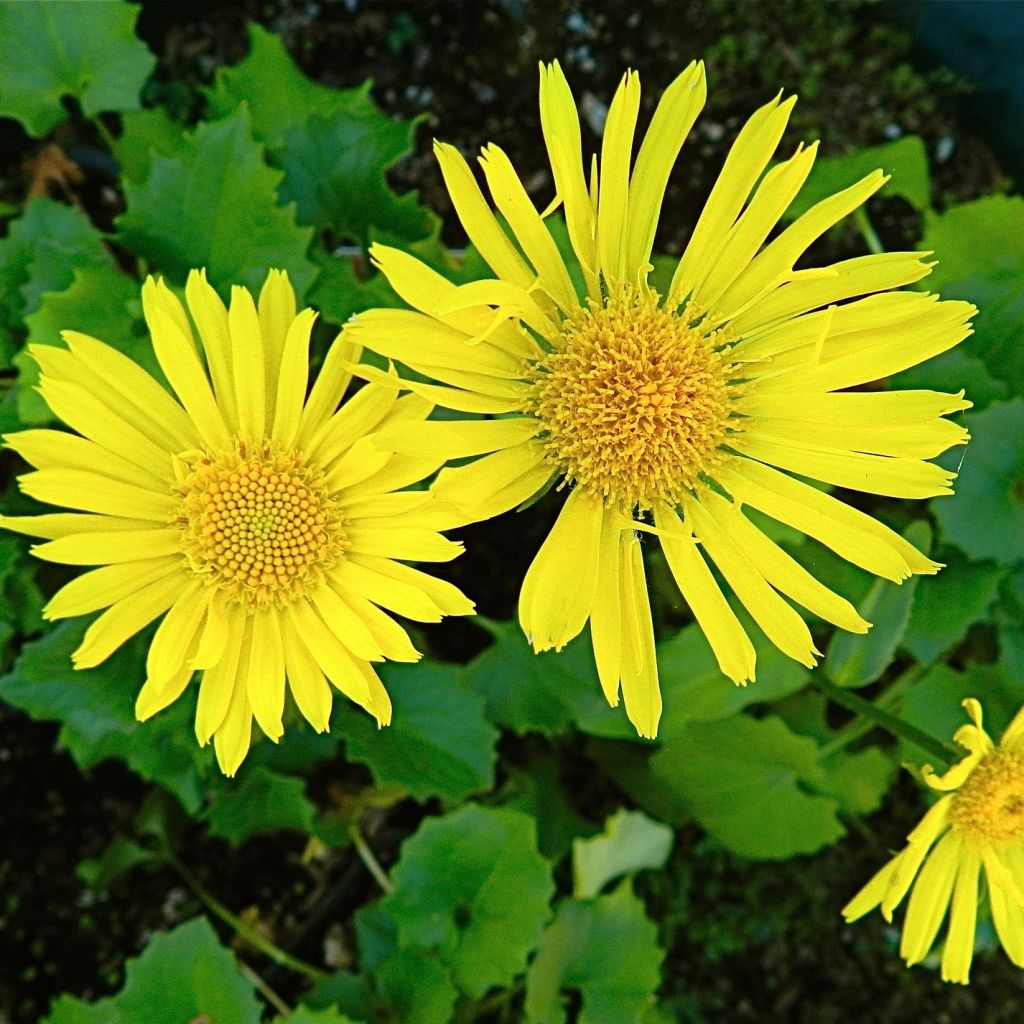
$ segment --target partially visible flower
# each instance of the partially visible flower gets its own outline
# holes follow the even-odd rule
[[[161,617],[147,655],[147,677],[136,702],[137,717],[145,720],[178,699],[197,671],[201,673],[195,727],[200,744],[213,740],[220,767],[232,776],[250,749],[252,718],[274,742],[282,736],[286,683],[299,710],[318,732],[327,730],[332,703],[331,684],[386,725],[392,716],[389,698],[370,662],[416,660],[420,656],[388,610],[425,622],[473,610],[458,589],[402,563],[451,560],[462,548],[438,534],[453,518],[424,491],[400,491],[435,471],[443,458],[396,455],[380,449],[368,435],[393,424],[422,421],[433,408],[429,401],[371,385],[337,408],[350,379],[347,364],[356,354],[345,343],[335,343],[307,399],[312,309],[296,313],[295,295],[284,272],[271,271],[256,304],[247,289],[236,287],[228,310],[200,271],[191,273],[185,291],[189,312],[161,280],[147,279],[141,297],[157,360],[173,391],[169,392],[125,354],[76,331],[63,332],[68,349],[36,345],[30,351],[42,370],[40,391],[54,413],[79,434],[34,429],[6,436],[5,442],[38,469],[19,478],[23,492],[43,502],[78,510],[30,517],[0,516],[0,526],[48,540],[32,549],[38,558],[74,565],[101,566],[63,586],[44,609],[51,620],[102,610],[72,657],[76,668],[96,667],[137,632]]]
[[[942,980],[967,984],[973,954],[981,872],[983,868],[989,905],[998,937],[1012,963],[1024,968],[1024,709],[1017,713],[996,747],[982,726],[982,708],[976,699],[962,702],[973,724],[960,727],[953,740],[970,753],[940,777],[927,765],[922,771],[927,784],[943,794],[909,835],[907,846],[875,875],[841,912],[851,922],[879,906],[887,922],[913,885],[903,927],[900,954],[910,966],[927,957],[948,911],[949,921],[941,963]]]
[[[496,211],[492,211],[465,159],[450,145],[435,145],[442,174],[469,239],[495,276],[456,287],[410,255],[377,244],[372,258],[411,309],[362,312],[347,336],[439,383],[404,382],[404,387],[472,417],[389,429],[384,436],[400,452],[482,458],[441,472],[433,490],[476,520],[499,515],[555,485],[567,494],[561,513],[523,580],[519,622],[536,650],[559,649],[589,625],[602,688],[613,705],[622,691],[628,715],[642,736],[655,735],[661,711],[652,619],[637,528],[657,536],[672,574],[727,676],[741,684],[755,678],[755,649],[712,570],[712,565],[771,642],[792,658],[811,667],[818,653],[797,605],[840,628],[863,633],[869,626],[848,601],[830,590],[762,531],[760,513],[807,534],[871,573],[897,582],[939,568],[889,527],[806,481],[912,500],[949,493],[954,474],[925,460],[967,440],[966,430],[942,417],[968,407],[962,393],[855,391],[950,348],[968,335],[973,306],[900,289],[930,272],[923,253],[890,253],[853,258],[825,268],[795,268],[807,248],[884,184],[880,170],[817,204],[768,241],[812,169],[816,143],[769,167],[795,100],[776,98],[754,113],[740,132],[668,285],[659,293],[650,282],[652,248],[670,170],[705,100],[704,66],[693,63],[666,89],[633,160],[641,88],[635,72],[626,73],[608,111],[599,160],[584,159],[578,115],[558,63],[541,69],[540,116],[557,195],[545,212],[538,212],[504,151],[492,144],[479,159]],[[544,218],[562,206],[573,257],[567,264]]]

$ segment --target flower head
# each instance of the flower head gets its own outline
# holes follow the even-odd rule
[[[584,163],[578,115],[558,63],[541,69],[540,114],[555,187],[555,201],[538,213],[504,151],[489,144],[479,158],[493,210],[462,156],[451,145],[435,144],[442,174],[469,239],[495,277],[456,287],[411,256],[377,244],[372,258],[411,309],[363,312],[347,336],[438,383],[403,382],[412,391],[477,418],[388,428],[381,438],[409,456],[434,451],[477,461],[441,471],[433,492],[479,520],[513,509],[555,483],[567,496],[561,514],[524,578],[519,621],[536,650],[562,647],[589,623],[600,680],[610,703],[624,695],[627,713],[642,736],[655,735],[661,709],[652,623],[638,531],[657,535],[672,573],[726,675],[741,684],[754,678],[755,649],[712,572],[713,565],[767,637],[785,653],[810,667],[818,652],[795,604],[844,629],[862,633],[870,625],[766,535],[748,510],[766,515],[820,541],[854,564],[895,582],[939,567],[885,525],[800,478],[881,495],[919,499],[949,492],[954,473],[925,461],[968,439],[965,429],[941,417],[968,407],[962,393],[853,391],[946,350],[968,335],[973,306],[900,289],[930,272],[921,252],[870,255],[823,268],[794,269],[807,247],[877,190],[886,180],[880,171],[816,205],[767,241],[812,168],[815,144],[768,168],[795,100],[777,97],[755,113],[740,132],[667,288],[660,294],[650,282],[652,247],[669,173],[706,96],[704,66],[692,63],[665,91],[633,160],[641,88],[635,72],[626,73],[609,109],[599,159]],[[573,254],[565,261],[545,218],[561,205]]]
[[[135,704],[138,718],[146,719],[178,699],[196,672],[201,672],[195,728],[201,745],[212,739],[222,770],[233,775],[249,750],[252,718],[274,742],[282,736],[286,683],[300,712],[319,732],[328,729],[332,684],[385,725],[392,715],[388,696],[370,662],[419,658],[408,636],[387,611],[427,622],[473,610],[457,589],[403,563],[408,560],[446,561],[462,549],[436,532],[453,518],[424,491],[400,491],[435,471],[443,457],[410,457],[383,450],[368,436],[395,423],[423,421],[433,406],[422,398],[371,385],[337,408],[351,376],[346,367],[356,353],[336,342],[307,398],[312,310],[297,311],[287,275],[272,270],[256,304],[246,288],[235,288],[227,309],[200,271],[191,273],[185,292],[189,311],[161,281],[147,280],[141,296],[157,360],[170,386],[169,392],[131,359],[99,341],[73,331],[64,332],[67,349],[35,345],[31,351],[42,371],[40,391],[56,415],[78,433],[29,429],[4,440],[37,469],[19,478],[23,492],[43,502],[77,510],[30,517],[0,517],[1,526],[47,540],[32,552],[47,561],[97,567],[65,585],[44,612],[52,620],[100,611],[73,657],[76,668],[95,667],[141,629],[160,618],[148,652],[147,677]]]
[[[1024,968],[1024,708],[1016,715],[996,747],[982,726],[982,709],[977,699],[963,701],[972,724],[961,727],[953,738],[969,754],[940,777],[927,765],[922,772],[929,787],[943,794],[908,837],[908,845],[867,883],[842,911],[847,921],[853,921],[879,906],[887,922],[913,885],[904,923],[900,952],[909,966],[926,958],[948,912],[949,922],[941,964],[942,980],[967,984],[974,945],[980,874],[984,869],[990,908],[998,937],[1012,962]]]

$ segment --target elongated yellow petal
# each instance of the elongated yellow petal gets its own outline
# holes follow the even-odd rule
[[[23,492],[45,503],[66,506],[88,512],[167,523],[172,514],[175,503],[171,494],[127,484],[96,473],[75,469],[42,469],[19,477],[19,485]]]
[[[231,694],[224,716],[213,737],[216,756],[222,771],[231,778],[236,772],[250,749],[252,714],[247,695],[247,680],[252,660],[252,617],[247,617],[245,625],[235,677],[231,684]]]
[[[281,624],[286,668],[289,687],[296,704],[302,714],[318,733],[326,732],[329,727],[332,704],[332,692],[322,670],[296,631],[289,617],[281,616]]]
[[[230,430],[235,433],[239,429],[236,390],[234,385],[230,334],[227,310],[217,293],[207,281],[205,270],[193,270],[188,277],[185,291],[190,313],[199,332],[218,405]]]
[[[292,446],[299,430],[308,381],[310,333],[317,314],[307,309],[294,318],[287,327],[279,364],[271,437],[276,444],[286,449]]]
[[[195,731],[198,742],[205,746],[223,723],[234,691],[246,626],[247,614],[241,605],[234,604],[228,607],[225,612],[227,622],[226,641],[220,657],[205,669],[200,685],[195,722]]]
[[[265,370],[265,358],[262,341],[262,330],[257,310],[251,295],[245,288],[233,286],[228,316],[232,362],[232,379],[235,385],[238,410],[239,433],[244,437],[254,440],[263,439],[267,430]]]
[[[446,539],[436,532],[428,529],[413,527],[397,529],[381,529],[370,526],[357,526],[347,531],[352,553],[388,558],[432,562],[447,562],[463,552],[463,544]]]
[[[149,530],[153,525],[147,521],[112,516],[71,513],[52,513],[36,516],[10,516],[0,515],[0,527],[18,533],[49,539],[59,539],[73,534],[95,532]]]
[[[519,602],[519,622],[530,643],[537,652],[553,648],[559,650],[582,630],[590,614],[597,582],[603,515],[602,501],[576,488],[570,494],[559,516],[528,570],[523,584]]]
[[[649,262],[668,178],[682,146],[706,100],[706,81],[703,61],[690,64],[667,88],[660,99],[640,149],[629,184],[628,211],[623,250],[623,274],[627,280],[640,280],[643,276],[643,269]]]
[[[158,689],[173,678],[186,663],[188,654],[195,651],[211,594],[201,581],[195,580],[185,585],[157,629],[149,648],[146,665],[147,677]],[[194,669],[188,664],[190,673]]]
[[[359,590],[351,589],[342,582],[335,579],[329,586],[358,617],[366,627],[384,657],[389,660],[405,662],[416,662],[423,656],[414,647],[406,631],[389,616],[374,605]]]
[[[652,738],[656,736],[662,708],[658,677],[654,634],[641,549],[639,540],[631,533],[624,536],[620,545],[619,583],[622,606],[621,687],[627,715],[641,737]]]
[[[59,590],[50,600],[44,610],[44,617],[53,620],[87,614],[127,598],[152,583],[173,576],[183,587],[185,582],[180,576],[181,556],[169,556],[106,566],[76,577]]]
[[[377,640],[365,622],[331,586],[325,583],[311,591],[310,600],[334,636],[353,654],[363,660],[376,661],[383,660],[384,654]]]
[[[352,445],[376,427],[395,403],[397,393],[385,388],[369,385],[362,389],[321,425],[320,429],[307,440],[304,447],[309,456],[315,458],[323,465],[329,465]]]
[[[931,853],[916,880],[908,906],[900,947],[900,955],[911,965],[924,959],[931,947],[948,908],[957,871],[963,852],[963,844],[959,835],[951,831],[944,836]]]
[[[258,610],[253,617],[251,657],[247,681],[247,696],[253,715],[265,735],[276,743],[284,732],[282,720],[284,707],[286,671],[285,664],[285,654],[278,608],[269,607]]]
[[[514,392],[514,397],[499,397],[458,388],[435,385],[395,378],[375,367],[366,364],[354,368],[355,374],[365,380],[388,387],[406,389],[435,405],[458,411],[483,414],[499,414],[521,410],[528,393],[528,385],[524,384]]]
[[[451,504],[462,511],[473,521],[490,518],[517,506],[530,498],[546,485],[556,470],[545,458],[541,447],[537,442],[529,441],[482,458],[465,467],[449,468],[442,471],[431,489],[439,500]]]
[[[343,331],[329,348],[323,364],[303,409],[296,441],[298,447],[307,450],[310,438],[316,435],[337,408],[352,379],[351,365],[360,359],[362,345],[352,340],[349,332]]]
[[[999,880],[1008,873],[1005,868],[998,872],[989,872],[989,864],[996,855],[990,852],[985,859],[986,875],[992,917],[1000,943],[1013,963],[1019,967],[1024,967],[1024,910],[1012,899],[1008,897]]]
[[[400,585],[411,586],[423,593],[444,615],[462,615],[473,614],[474,604],[457,589],[453,584],[429,575],[415,568],[390,559],[358,554],[354,554],[348,564],[357,564]],[[367,591],[363,591],[372,600],[377,600]],[[382,601],[378,601],[381,605],[388,606]],[[394,608],[402,614],[409,614]]]
[[[135,705],[135,716],[140,721],[145,721],[177,700],[187,687],[194,674],[194,670],[188,662],[184,662],[169,679],[163,680],[159,683],[148,677],[137,697]]]
[[[941,963],[941,972],[943,980],[967,985],[974,946],[978,903],[978,885],[981,861],[978,851],[965,846],[959,865],[953,892],[949,927]]]
[[[259,296],[257,309],[263,343],[265,375],[265,392],[267,399],[267,420],[272,423],[276,410],[276,399],[279,389],[279,378],[287,335],[296,320],[296,299],[286,271],[271,269],[268,274]]]
[[[618,706],[622,659],[622,603],[620,579],[620,547],[624,541],[624,531],[629,528],[623,517],[607,509],[603,516],[599,542],[597,579],[590,616],[590,626],[592,645],[600,682],[605,696],[611,706]]]
[[[538,421],[530,416],[489,420],[441,421],[419,423],[409,427],[403,425],[383,429],[375,435],[378,445],[386,450],[409,455],[422,456],[435,452],[443,453],[446,460],[484,454],[519,445],[533,437],[539,430]]]

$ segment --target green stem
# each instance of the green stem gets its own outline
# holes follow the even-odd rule
[[[264,997],[278,1012],[283,1018],[291,1015],[291,1008],[266,982],[255,970],[243,962],[239,961],[238,965],[241,972],[260,992]]]
[[[116,141],[112,134],[103,121],[101,116],[98,115],[92,119],[92,123],[110,152],[113,153],[116,146]]]
[[[854,219],[870,252],[874,254],[879,254],[885,252],[885,248],[874,229],[867,214],[865,207],[861,206],[854,212]]]
[[[186,884],[207,908],[212,913],[233,929],[255,948],[277,963],[314,980],[322,980],[330,977],[329,973],[293,957],[260,934],[236,916],[205,888],[186,865],[179,860],[175,855],[168,853],[166,857],[167,861],[178,873]]]
[[[945,764],[954,764],[965,756],[963,752],[938,740],[932,736],[850,691],[841,688],[829,681],[822,675],[817,673],[812,676],[814,683],[828,698],[852,711],[869,719],[898,738],[902,738],[927,751]]]
[[[832,739],[820,748],[818,758],[823,760],[856,741],[876,727],[875,721],[862,716],[852,720],[836,732]],[[931,667],[929,664],[915,663],[897,678],[877,700],[873,702],[873,706],[883,711],[891,707],[899,695],[913,684]]]
[[[357,824],[353,824],[349,831],[349,835],[362,862],[384,892],[389,895],[395,891],[395,887],[376,858],[363,836]]]

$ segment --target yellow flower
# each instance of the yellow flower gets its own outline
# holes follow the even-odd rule
[[[877,873],[841,912],[851,922],[879,906],[887,921],[913,885],[903,929],[900,953],[909,966],[926,958],[949,909],[949,923],[941,964],[942,980],[967,984],[973,952],[981,870],[984,866],[991,915],[1000,941],[1013,963],[1024,968],[1024,708],[1017,714],[996,747],[982,726],[982,708],[976,699],[962,702],[973,724],[960,727],[953,739],[970,753],[940,777],[927,765],[922,772],[929,786],[943,794],[908,837],[908,846]]]
[[[795,100],[776,98],[754,113],[739,134],[663,296],[649,282],[653,241],[670,169],[706,98],[704,66],[693,63],[667,88],[632,162],[640,95],[638,75],[626,73],[608,112],[599,161],[584,165],[578,116],[558,63],[541,69],[540,114],[557,196],[542,214],[536,210],[503,150],[487,145],[479,161],[505,232],[465,161],[451,145],[435,145],[441,171],[467,235],[496,277],[455,287],[411,256],[377,244],[373,258],[411,309],[362,312],[346,336],[440,383],[403,385],[434,402],[478,417],[388,429],[382,437],[408,455],[444,450],[449,457],[485,456],[439,475],[434,492],[477,520],[510,510],[555,483],[569,492],[564,508],[523,581],[519,622],[536,650],[562,647],[589,623],[601,684],[612,705],[623,692],[628,715],[642,736],[655,735],[661,709],[651,615],[637,529],[657,535],[673,575],[726,675],[741,684],[754,678],[755,649],[711,572],[712,563],[769,639],[786,654],[811,667],[818,652],[793,602],[843,629],[863,633],[869,626],[846,600],[830,591],[771,540],[744,509],[755,510],[815,538],[854,564],[895,582],[939,567],[878,521],[798,477],[881,495],[916,499],[949,493],[954,473],[924,461],[968,439],[965,429],[940,417],[969,407],[962,393],[852,391],[942,352],[968,335],[973,306],[899,289],[930,272],[921,252],[869,255],[819,269],[793,269],[807,248],[886,181],[880,171],[816,205],[767,242],[812,167],[815,144],[768,168]],[[562,205],[575,260],[567,267],[543,218]]]
[[[91,624],[73,658],[76,669],[97,666],[136,633],[162,616],[148,651],[147,676],[135,706],[138,719],[145,720],[180,697],[196,670],[202,672],[195,726],[201,745],[212,739],[222,770],[232,776],[249,750],[252,718],[274,742],[282,735],[286,683],[299,710],[318,732],[328,729],[332,698],[328,681],[386,725],[392,716],[389,698],[370,662],[419,658],[408,636],[384,609],[426,622],[472,611],[472,605],[452,586],[402,563],[407,560],[446,561],[462,549],[436,532],[450,518],[425,491],[398,491],[437,470],[441,457],[406,457],[381,450],[368,435],[391,424],[420,422],[432,411],[429,401],[371,385],[337,408],[350,378],[351,348],[335,343],[307,400],[312,310],[296,313],[295,296],[285,273],[271,271],[256,304],[247,289],[236,287],[227,310],[201,271],[190,274],[185,292],[189,313],[162,281],[147,280],[141,295],[156,357],[174,395],[125,355],[88,335],[64,331],[67,349],[35,345],[31,352],[42,370],[41,393],[55,414],[82,436],[55,430],[29,430],[5,437],[6,443],[38,469],[19,478],[23,492],[43,502],[79,510],[29,517],[0,517],[0,526],[48,540],[32,549],[42,560],[97,567],[65,585],[44,612],[52,620],[106,610]]]

